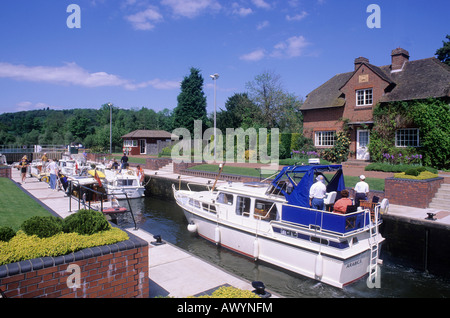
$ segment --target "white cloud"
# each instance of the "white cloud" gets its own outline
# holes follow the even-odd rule
[[[287,15],[286,18],[287,21],[299,21],[305,18],[308,14],[306,11],[302,11],[301,13],[293,16]]]
[[[126,16],[125,19],[129,21],[133,25],[134,29],[139,30],[150,30],[154,28],[156,23],[163,21],[163,17],[158,11],[155,7],[149,7],[145,10],[135,14]]]
[[[250,61],[258,61],[264,58],[266,54],[264,49],[257,49],[257,50],[241,56],[240,58],[241,60]]]
[[[157,79],[140,83],[136,83],[130,80],[124,79],[116,75],[103,72],[99,72],[91,73],[80,67],[75,63],[68,63],[63,66],[56,67],[46,66],[34,66],[16,65],[8,63],[0,63],[0,78],[8,78],[20,81],[24,81],[48,83],[63,85],[73,85],[91,88],[102,87],[121,87],[130,90],[135,90],[141,88],[152,87],[156,89],[172,89],[176,88],[180,85],[178,81],[164,81]]]
[[[259,8],[270,9],[271,7],[271,5],[264,0],[252,0],[253,4],[257,7]]]
[[[310,45],[303,36],[293,36],[284,41],[280,42],[274,46],[273,51],[269,54],[263,49],[258,49],[251,52],[240,57],[241,60],[250,61],[258,61],[263,59],[267,57],[278,58],[293,58],[301,56],[303,52],[304,48]]]
[[[269,21],[265,20],[267,21],[264,21],[258,24],[256,28],[258,29],[256,30],[261,30],[269,26],[270,25]]]
[[[309,44],[303,36],[294,36],[284,41],[283,41],[274,46],[275,50],[272,54],[273,57],[284,57],[291,58],[301,56],[304,48],[308,46]]]
[[[235,1],[232,6],[233,10],[233,14],[236,14],[242,16],[240,17],[245,17],[253,13],[253,10],[250,8],[246,8],[242,7],[238,4]]]
[[[221,9],[221,5],[215,0],[162,0],[161,4],[168,6],[172,9],[175,15],[189,18],[193,18],[199,15],[206,10],[212,10],[216,11]]]

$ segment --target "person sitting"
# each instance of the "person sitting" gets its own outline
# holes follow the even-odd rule
[[[334,206],[334,210],[333,212],[341,214],[345,214],[348,206],[353,204],[352,200],[348,198],[349,196],[349,191],[345,189],[341,191],[341,199],[335,202]]]

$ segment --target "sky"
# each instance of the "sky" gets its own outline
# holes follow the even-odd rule
[[[204,92],[207,98],[207,111],[214,112],[214,82],[209,75],[219,74],[216,84],[216,110],[224,109],[227,99],[237,93],[247,92],[246,84],[262,73],[269,71],[279,75],[285,91],[303,99],[312,91],[336,74],[352,71],[354,59],[360,56],[368,58],[372,64],[379,66],[391,64],[391,50],[401,47],[409,51],[411,60],[434,57],[437,49],[442,47],[446,35],[450,33],[450,1],[445,0],[230,0],[26,0],[1,0],[0,5],[0,113],[50,108],[51,109],[98,108],[109,102],[122,109],[139,109],[144,107],[159,111],[165,108],[172,110],[177,106],[177,97],[180,92],[180,83],[192,67],[199,68],[204,79]]]

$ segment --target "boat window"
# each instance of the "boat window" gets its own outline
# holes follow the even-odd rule
[[[257,199],[255,202],[254,215],[255,218],[260,219],[266,221],[276,220],[277,218],[277,208],[274,202],[261,200]]]
[[[237,215],[241,215],[247,217],[249,217],[250,211],[251,198],[238,196],[237,199],[236,213]]]
[[[317,237],[312,237],[309,239],[313,242],[318,243],[325,245],[329,245],[329,241],[326,239],[321,238]]]
[[[217,213],[216,210],[216,209],[215,205],[210,205],[206,203],[202,203],[203,210],[207,212],[213,213]]]
[[[193,206],[197,208],[200,208],[200,204],[199,201],[195,200],[191,198],[189,199],[189,203],[192,207]]]
[[[231,205],[233,205],[233,196],[234,195],[221,192],[222,193],[219,193],[217,201],[219,203]]]
[[[135,180],[132,179],[120,179],[122,180],[117,180],[117,186],[131,186],[133,185],[133,181]]]

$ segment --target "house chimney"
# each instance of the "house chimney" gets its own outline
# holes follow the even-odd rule
[[[397,48],[392,51],[391,56],[392,60],[391,65],[391,71],[400,71],[402,70],[405,63],[409,61],[409,52],[401,48]]]
[[[369,61],[367,58],[363,57],[360,57],[356,58],[354,62],[355,66],[355,72],[359,66],[363,63],[367,63],[368,65]]]

